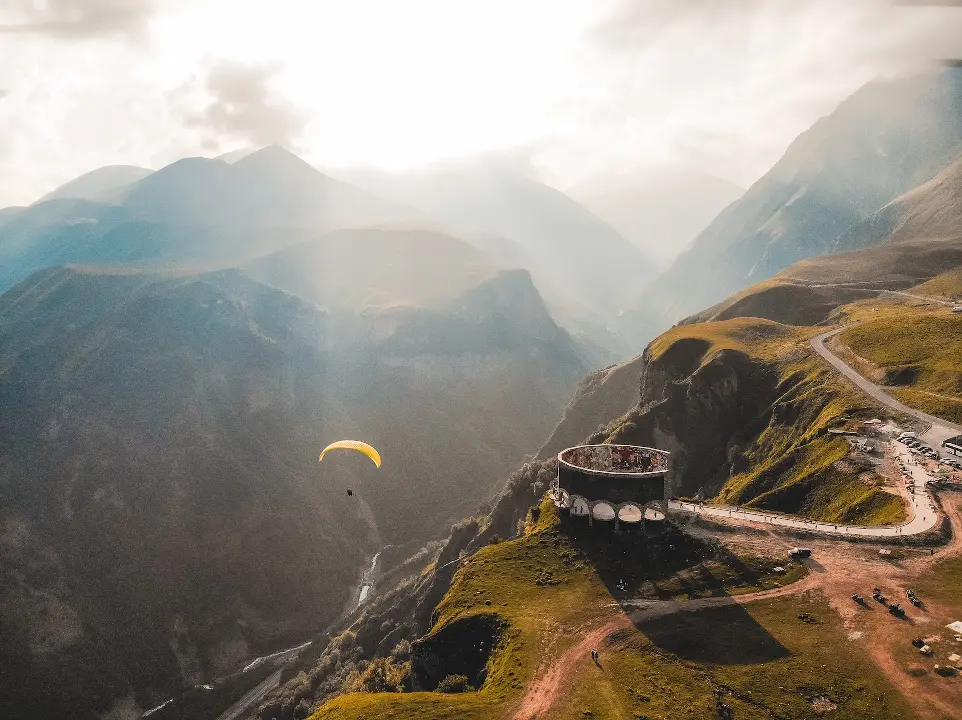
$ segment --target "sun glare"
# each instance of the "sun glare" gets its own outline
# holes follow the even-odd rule
[[[192,66],[227,58],[250,64],[274,64],[280,69],[272,82],[275,89],[310,118],[299,148],[306,158],[329,166],[368,165],[397,169],[534,141],[541,133],[569,89],[567,83],[576,71],[581,34],[598,7],[583,0],[513,2],[453,3],[442,0],[416,0],[402,4],[368,0],[346,3],[327,1],[309,5],[282,1],[269,4],[222,2],[185,8],[154,25],[154,36],[163,59],[154,65],[158,76],[174,81]]]

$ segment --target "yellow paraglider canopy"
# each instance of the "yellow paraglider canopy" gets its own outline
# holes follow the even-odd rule
[[[323,449],[319,457],[319,462],[322,461],[327,452],[334,449],[346,449],[355,450],[366,455],[380,468],[381,464],[381,459],[377,450],[369,444],[360,441],[350,440],[340,440],[332,443]]]

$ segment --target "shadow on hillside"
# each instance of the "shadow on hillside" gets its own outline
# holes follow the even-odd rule
[[[709,568],[710,563],[723,564],[737,584],[754,585],[761,579],[758,570],[747,565],[741,558],[686,534],[670,524],[660,530],[649,531],[637,526],[629,526],[616,533],[610,524],[597,522],[590,528],[582,518],[562,518],[562,527],[571,543],[594,569],[612,597],[630,614],[632,608],[627,601],[716,598],[719,605],[697,611],[685,611],[650,619],[634,621],[635,627],[659,648],[687,660],[713,664],[749,664],[762,663],[789,656],[789,651],[773,637],[740,605],[733,600],[724,584]]]
[[[620,601],[642,597],[665,599],[686,595],[690,597],[725,594],[722,584],[703,570],[702,563],[715,557],[714,549],[669,525],[664,531],[648,532],[637,526],[625,526],[617,534],[610,523],[597,522],[590,528],[582,518],[566,518],[562,518],[562,527],[571,544],[594,569],[614,599]]]
[[[790,656],[790,652],[748,613],[745,608],[732,600],[730,604],[706,608],[692,612],[682,612],[635,622],[635,627],[649,639],[654,645],[683,659],[700,663],[723,665],[744,665],[765,663]]]

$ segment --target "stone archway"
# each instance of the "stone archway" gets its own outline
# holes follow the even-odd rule
[[[576,495],[571,495],[569,499],[570,503],[570,509],[569,511],[572,516],[590,516],[591,511],[591,507],[588,501],[584,497]]]
[[[592,518],[601,521],[608,521],[615,520],[617,516],[615,509],[608,501],[601,500],[592,504],[591,509]]]
[[[631,524],[641,522],[645,511],[635,503],[627,502],[618,506],[617,511],[618,521]]]

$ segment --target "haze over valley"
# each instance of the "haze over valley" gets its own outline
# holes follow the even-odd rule
[[[852,3],[702,2],[438,3],[256,3],[102,1],[19,3],[0,9],[0,118],[0,682],[0,716],[14,720],[339,720],[355,718],[812,718],[940,719],[962,715],[961,563],[962,479],[962,65],[962,9],[858,0]]]

